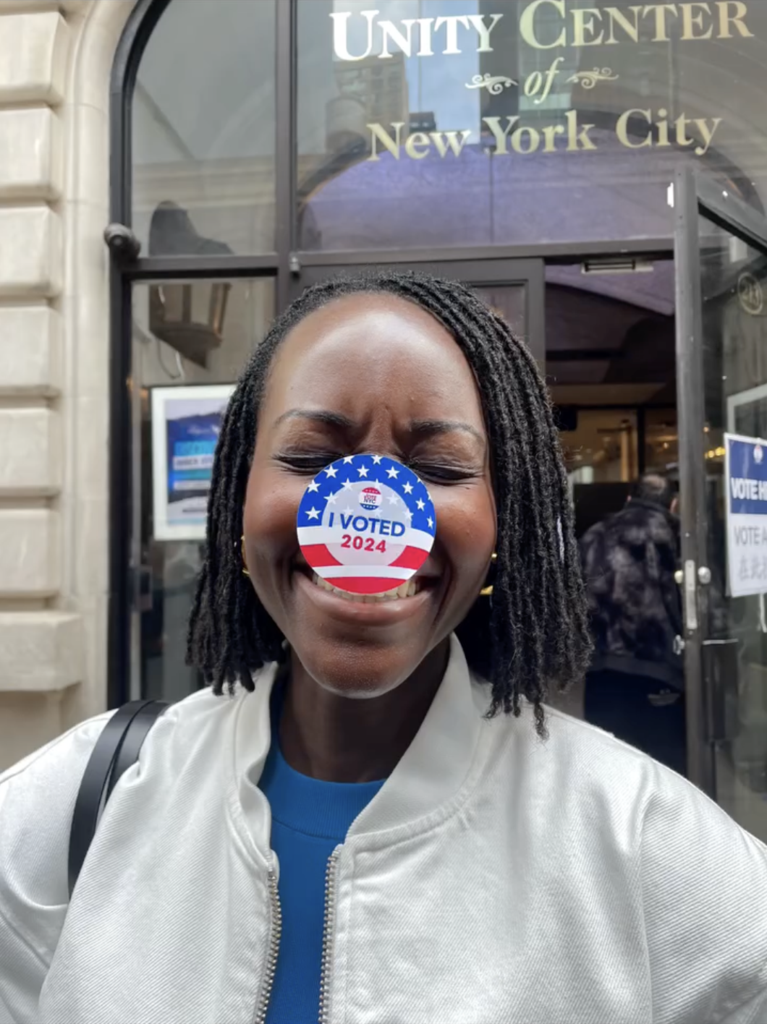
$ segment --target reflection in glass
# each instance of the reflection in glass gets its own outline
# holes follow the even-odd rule
[[[761,42],[767,35],[767,4],[749,3],[746,18],[730,25],[726,37],[713,11],[703,12],[707,30],[687,38],[683,5],[664,5],[664,30],[659,33],[653,6],[580,3],[531,5],[505,0],[382,0],[374,5],[357,0],[298,0],[298,245],[303,250],[387,249],[670,237],[673,226],[668,190],[679,162],[690,161],[727,182],[727,188],[759,206],[755,183],[765,182],[765,158],[750,144],[755,132],[767,133],[767,112],[761,98]],[[574,18],[585,6],[588,18]]]
[[[218,252],[259,253],[274,251],[275,149],[275,0],[247,2],[240,0],[172,0],[154,30],[141,61],[133,101],[133,227],[144,248],[153,255],[203,255]],[[200,249],[199,240],[206,239],[207,246]]]
[[[709,637],[718,642],[722,651],[732,651],[732,671],[723,673],[719,681],[724,691],[717,694],[726,739],[717,745],[717,797],[722,806],[755,835],[767,840],[767,619],[764,596],[733,598],[728,593],[725,519],[724,434],[727,430],[755,437],[767,436],[767,320],[765,304],[767,281],[767,257],[702,217],[700,225],[705,383],[706,457],[709,530],[709,563],[714,577],[709,592]]]
[[[186,624],[202,559],[203,543],[196,541],[157,541],[154,536],[153,519],[151,420],[151,388],[158,387],[234,383],[274,317],[274,284],[272,279],[178,282],[135,285],[133,296],[134,435],[134,521],[140,528],[133,540],[132,555],[137,581],[133,633],[132,687],[134,694],[173,701],[185,697],[203,682],[185,663]],[[157,319],[156,303],[164,302],[162,319]]]

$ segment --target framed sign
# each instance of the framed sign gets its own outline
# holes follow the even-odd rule
[[[218,441],[223,416],[234,389],[234,384],[152,388],[151,392],[154,538],[160,541],[195,541],[205,539],[207,508],[215,449]]]

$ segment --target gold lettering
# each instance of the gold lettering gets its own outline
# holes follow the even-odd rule
[[[519,115],[507,116],[507,125],[504,131],[501,127],[500,122],[500,118],[496,116],[488,116],[481,119],[490,129],[494,137],[496,144],[496,155],[505,155],[509,152],[506,143],[508,134],[519,120]]]
[[[646,5],[643,12],[643,16],[653,13],[655,17],[655,28],[653,42],[666,42],[670,41],[667,32],[667,27],[666,14],[670,13],[677,17],[677,6],[675,3],[664,4]]]
[[[492,52],[492,48],[490,40],[490,35],[498,23],[503,18],[504,14],[490,14],[491,22],[488,28],[485,24],[483,15],[467,15],[468,20],[478,33],[480,38],[480,44],[477,50],[478,53],[488,52]]]
[[[723,119],[720,117],[711,119],[712,124],[710,129],[708,123],[708,119],[702,118],[693,120],[700,130],[704,145],[696,148],[695,153],[699,156],[703,156],[708,152],[716,132]]]
[[[682,40],[704,40],[711,39],[713,34],[713,23],[705,34],[695,34],[695,29],[703,29],[703,17],[704,13],[711,15],[710,5],[706,3],[699,3],[686,3],[682,5]]]
[[[556,145],[555,140],[557,135],[562,135],[566,134],[566,129],[560,125],[551,125],[543,127],[543,132],[545,143],[543,151],[547,153],[556,152]]]
[[[464,28],[469,29],[469,22],[467,16],[463,15],[438,17],[435,22],[435,31],[439,31],[443,24],[446,26],[446,46],[443,51],[443,55],[458,54],[461,52],[458,46],[458,26],[459,22]]]
[[[748,14],[747,5],[741,0],[725,0],[725,2],[718,2],[717,6],[719,10],[720,22],[719,38],[732,38],[729,26],[735,27],[743,38],[753,38],[754,35],[743,21]],[[734,8],[734,13],[730,14],[730,8]]]
[[[434,144],[441,158],[445,157],[449,148],[456,157],[460,156],[463,149],[472,132],[469,128],[458,132],[454,131],[430,133],[430,137]],[[460,133],[460,142],[458,137]]]
[[[664,108],[660,108],[657,113],[659,120],[655,121],[658,133],[658,139],[656,145],[660,148],[667,147],[671,145],[669,133],[668,111]]]
[[[547,4],[555,8],[564,22],[566,14],[565,0],[533,0],[523,11],[520,17],[519,28],[522,39],[530,46],[537,49],[550,49],[567,45],[567,37],[565,27],[554,42],[544,44],[539,41],[536,34],[535,17],[538,9]]]
[[[434,18],[418,18],[420,47],[417,56],[431,56],[435,54],[432,48],[432,36],[431,31]]]
[[[615,28],[617,23],[630,39],[637,43],[639,42],[639,16],[643,9],[641,5],[634,5],[627,9],[633,16],[633,25],[629,20],[622,10],[614,7],[605,8],[603,13],[609,18],[609,29],[610,33],[606,41],[607,44],[617,44],[618,40],[615,36]]]
[[[431,145],[431,141],[428,134],[421,132],[417,132],[410,135],[406,141],[405,146],[405,151],[410,158],[415,160],[422,159],[427,156]],[[419,151],[418,147],[426,147]]]
[[[363,60],[371,54],[373,47],[373,25],[377,10],[361,11],[363,18],[367,19],[367,46],[365,52],[358,56],[352,56],[348,48],[348,21],[351,16],[351,12],[333,13],[329,15],[333,22],[334,53],[340,60],[349,61],[356,61]]]
[[[512,146],[516,152],[525,155],[537,151],[540,144],[540,134],[536,129],[528,126],[524,126],[515,131],[511,138]],[[523,146],[523,138],[528,140],[527,146]]]
[[[646,110],[633,108],[623,113],[618,120],[616,127],[616,133],[621,144],[630,149],[637,149],[652,146],[652,137],[650,131],[644,140],[638,143],[631,140],[628,131],[628,126],[629,122],[634,115],[640,115],[646,119],[649,125],[652,123],[652,114],[651,110]]]
[[[571,11],[573,22],[573,46],[582,47],[592,45],[601,45],[605,33],[601,30],[597,38],[593,38],[596,29],[594,15],[600,22],[603,14],[598,9],[576,8]],[[590,34],[591,38],[586,38],[586,33]],[[587,21],[588,15],[593,16]]]
[[[688,137],[686,131],[687,125],[690,123],[683,113],[675,122],[676,132],[676,141],[679,146],[687,147],[693,144],[695,140]]]
[[[407,29],[407,35],[400,31],[392,21],[383,21],[379,23],[382,34],[382,48],[379,59],[392,58],[393,54],[388,51],[389,39],[408,57],[412,56],[412,29],[417,19],[402,19],[402,25]]]
[[[394,139],[384,130],[382,125],[377,123],[366,124],[366,126],[371,132],[371,154],[368,161],[377,161],[380,159],[376,145],[376,140],[382,143],[387,150],[397,159],[400,159],[401,138],[402,130],[404,126],[404,122],[395,122],[391,126],[395,133]]]
[[[579,125],[577,110],[573,109],[566,113],[568,140],[567,151],[596,150],[597,147],[589,136],[589,131],[596,126],[593,124]]]

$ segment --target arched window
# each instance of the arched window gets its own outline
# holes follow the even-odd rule
[[[159,0],[138,3],[121,42],[113,75],[112,106],[113,153],[112,200],[114,226],[107,237],[113,252],[112,498],[111,541],[110,704],[141,695],[179,699],[201,682],[184,663],[185,627],[202,553],[209,472],[220,416],[239,371],[264,334],[276,310],[278,202],[287,195],[278,175],[278,109],[277,68],[281,26],[277,0]]]

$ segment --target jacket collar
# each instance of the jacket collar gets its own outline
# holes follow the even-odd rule
[[[481,716],[489,700],[484,685],[472,680],[461,645],[454,634],[450,642],[450,654],[444,678],[420,729],[411,745],[379,792],[355,821],[349,833],[349,840],[385,833],[395,839],[392,831],[412,824],[452,802],[469,777],[480,734],[487,724]],[[233,764],[237,796],[253,839],[263,853],[269,850],[270,820],[267,803],[258,786],[271,742],[270,698],[276,675],[276,665],[270,665],[257,675],[255,691],[242,697],[236,724]]]
[[[643,499],[633,498],[624,506],[624,510],[640,509],[654,513],[663,516],[675,531],[679,530],[680,521],[678,516],[669,509],[659,503]]]

